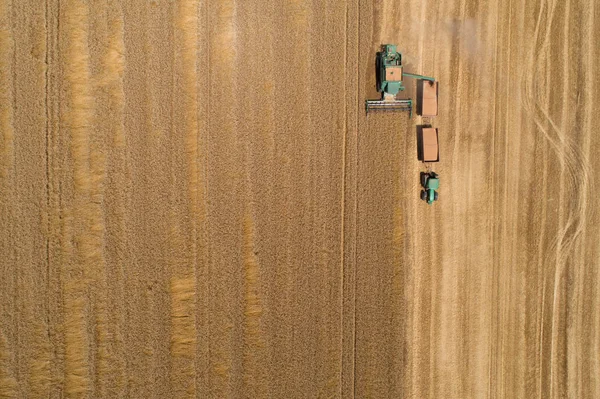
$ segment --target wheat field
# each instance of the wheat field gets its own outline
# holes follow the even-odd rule
[[[29,0],[0,0],[0,398],[600,398],[600,216],[595,188],[599,188],[600,116],[600,4],[595,0]],[[429,121],[402,113],[365,113],[364,100],[375,99],[375,55],[382,43],[397,43],[407,71],[436,77],[440,83],[439,116]],[[430,207],[419,199],[419,172],[426,169],[417,159],[416,125],[430,121],[440,130],[440,200]],[[408,81],[406,96],[414,96],[414,85]]]

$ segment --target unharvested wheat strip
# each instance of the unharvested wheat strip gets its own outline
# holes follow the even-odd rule
[[[7,179],[12,163],[14,148],[14,128],[13,123],[12,62],[14,43],[11,30],[10,15],[12,5],[10,0],[0,0],[0,147],[0,227],[4,233],[8,233],[11,223],[10,213],[12,194]],[[2,317],[0,321],[0,368],[0,397],[16,398],[18,393],[18,385],[13,368],[13,357],[9,347],[8,340],[5,334],[10,319]],[[9,253],[13,251],[10,237],[2,237],[0,251],[3,255],[0,261],[0,275],[3,285],[2,300],[6,294],[10,296],[8,274],[3,272],[8,263]],[[13,313],[10,300],[3,300],[0,304],[0,316]]]
[[[396,348],[400,352],[405,349],[402,345],[406,345],[407,341],[404,337],[404,332],[406,316],[401,314],[407,309],[404,302],[404,289],[403,284],[406,278],[406,269],[404,263],[404,249],[405,243],[404,220],[404,213],[401,205],[396,205],[394,209],[393,218],[393,233],[392,237],[393,259],[392,284],[393,306],[392,320],[394,321],[394,333],[397,334],[399,344]],[[395,390],[394,394],[401,391],[401,387],[405,382],[403,366],[403,361],[399,356],[393,358],[393,364],[394,370],[401,377],[390,388]],[[396,188],[395,193],[397,197],[395,203],[402,204],[402,194],[400,190]]]
[[[169,373],[164,370],[158,371],[159,364],[168,367],[170,312],[167,276],[163,273],[171,256],[168,250],[168,227],[170,216],[159,199],[161,194],[179,192],[167,186],[170,171],[167,167],[172,147],[169,142],[160,143],[157,132],[161,130],[168,131],[172,125],[171,119],[161,117],[170,111],[172,59],[173,49],[164,45],[168,42],[173,43],[170,15],[173,9],[172,2],[161,2],[160,8],[155,2],[133,1],[122,1],[126,65],[124,77],[125,103],[124,121],[126,146],[119,151],[114,151],[113,173],[120,176],[111,189],[112,196],[117,197],[123,206],[119,211],[125,239],[121,258],[113,257],[113,267],[119,273],[124,270],[126,292],[124,296],[123,310],[127,316],[123,318],[125,323],[123,332],[127,375],[126,395],[143,397],[166,396],[169,389]],[[166,288],[159,290],[154,289],[156,282]],[[119,241],[114,231],[111,235],[112,241]],[[163,107],[157,107],[158,100],[163,103]],[[172,156],[182,158],[183,153]],[[162,143],[162,152],[158,151]]]
[[[199,183],[198,154],[198,109],[197,74],[198,40],[198,0],[180,0],[175,7],[175,25],[174,38],[177,43],[174,56],[176,72],[180,74],[180,84],[175,86],[175,90],[182,103],[181,135],[185,138],[184,147],[186,155],[188,199],[188,211],[192,216],[190,223],[191,233],[191,243],[187,245],[174,243],[176,248],[190,248],[191,253],[175,269],[171,284],[172,317],[171,346],[172,363],[171,378],[172,388],[180,395],[196,397],[195,371],[196,335],[196,281],[195,272],[197,256],[198,217],[200,213],[198,209],[198,187]],[[175,233],[174,238],[185,240],[181,235]]]
[[[358,113],[357,109],[359,86],[358,47],[359,39],[358,0],[351,0],[346,2],[346,17],[345,80],[346,103],[344,108],[346,117],[345,123],[344,142],[342,146],[343,164],[343,179],[341,201],[341,247],[342,296],[341,345],[342,359],[339,397],[350,398],[354,397],[354,372],[355,298],[355,288],[354,283],[356,259],[356,190]]]
[[[107,159],[106,174],[114,173],[113,179],[108,181],[106,187],[106,202],[116,206],[107,208],[107,233],[106,246],[112,250],[107,253],[105,284],[103,284],[101,295],[110,295],[98,303],[99,309],[97,335],[106,345],[99,344],[99,349],[105,353],[100,353],[98,359],[99,365],[97,374],[98,394],[104,397],[124,397],[125,373],[123,338],[124,324],[122,306],[124,299],[124,281],[122,260],[125,256],[125,241],[124,211],[125,201],[122,189],[125,185],[123,171],[116,165],[123,165],[125,141],[123,118],[124,108],[124,99],[123,80],[124,64],[123,21],[120,0],[112,0],[107,3],[107,47],[102,57],[103,75],[100,84],[106,91],[106,109],[110,116],[107,120],[105,140],[113,149]],[[110,240],[111,231],[116,239]],[[106,306],[110,306],[110,312],[106,313]],[[115,185],[120,187],[115,190]]]
[[[89,204],[92,184],[97,176],[90,173],[90,128],[92,121],[92,104],[90,81],[87,26],[88,26],[89,11],[86,4],[75,0],[68,0],[63,3],[61,11],[62,16],[61,25],[65,37],[63,61],[67,106],[61,118],[63,127],[68,130],[70,137],[70,147],[73,166],[74,190],[74,202],[72,206],[71,217],[64,219],[65,226],[63,240],[64,272],[64,299],[65,323],[64,327],[65,353],[65,365],[64,390],[67,397],[85,397],[91,390],[89,363],[89,339],[87,335],[87,301],[84,294],[87,283],[90,263],[98,259],[99,251],[94,239],[101,230],[101,226],[95,225],[90,213]],[[70,243],[73,235],[78,245],[76,250]],[[90,226],[92,231],[87,231]]]
[[[209,16],[212,20],[210,31],[209,55],[210,59],[211,101],[215,98],[219,100],[211,106],[211,126],[218,123],[217,137],[211,145],[219,145],[221,139],[228,139],[234,134],[235,122],[231,116],[232,112],[232,99],[235,94],[235,82],[232,69],[236,54],[237,39],[235,26],[236,22],[236,0],[220,0],[213,2],[209,2]],[[212,390],[212,395],[216,397],[223,397],[227,396],[231,386],[232,377],[231,372],[233,357],[230,345],[233,326],[230,315],[224,312],[230,312],[230,308],[211,299],[209,303],[209,309],[222,317],[210,323],[211,332],[209,337],[210,363],[210,374],[209,379]],[[211,279],[217,280],[220,276],[218,271],[211,268]],[[219,175],[208,163],[207,174],[211,176]],[[215,287],[216,295],[223,295],[221,287]],[[234,83],[224,86],[220,83],[225,81]]]
[[[211,28],[208,10],[211,0],[200,0],[198,14],[198,58],[197,65],[198,77],[197,92],[198,104],[197,108],[198,112],[198,169],[197,214],[196,269],[196,289],[197,293],[196,306],[197,343],[196,352],[196,388],[198,397],[208,397],[210,389],[210,382],[208,376],[210,360],[209,355],[209,339],[210,333],[208,328],[210,317],[208,304],[211,293],[209,289],[210,285],[208,270],[208,252],[209,244],[207,238],[207,198],[206,194],[208,190],[207,167],[207,155],[209,128],[210,128],[209,111],[211,100],[209,96],[210,81],[209,66],[210,62],[209,33]]]
[[[11,272],[16,278],[17,293],[14,297],[16,305],[16,327],[17,335],[15,351],[19,383],[19,396],[36,397],[49,390],[49,366],[50,356],[47,329],[47,273],[48,269],[46,248],[47,188],[45,112],[46,67],[45,56],[46,48],[45,7],[39,7],[37,0],[25,0],[12,3],[11,23],[14,40],[13,68],[14,122],[15,135],[14,148],[14,180],[10,191],[14,191],[14,200],[17,211],[13,220],[10,235],[16,236],[14,251],[16,261],[10,266]],[[32,154],[40,158],[34,160]]]
[[[317,391],[321,397],[334,397],[340,393],[342,358],[341,340],[342,284],[340,262],[341,233],[339,223],[342,216],[340,200],[343,194],[341,190],[343,175],[343,153],[339,150],[344,146],[345,97],[314,96],[315,91],[334,92],[345,87],[345,74],[346,20],[347,4],[343,1],[329,0],[313,4],[310,27],[321,25],[320,29],[311,29],[310,64],[311,112],[308,130],[311,139],[310,149],[313,159],[310,175],[312,219],[311,224],[311,245],[314,259],[312,271],[307,270],[314,281],[315,296],[319,298],[315,315],[321,322],[316,335],[319,349],[322,353],[313,364],[322,370],[317,376],[313,390]],[[338,50],[341,62],[328,65],[315,61],[324,59]],[[339,80],[331,80],[329,76],[339,76]],[[332,112],[320,112],[329,107]],[[320,173],[324,170],[330,171],[326,174]]]
[[[247,37],[257,37],[256,18],[253,14],[257,10],[248,4],[240,3],[239,14],[250,16],[239,22],[238,28],[239,43],[237,71],[242,71],[245,78],[239,79],[239,72],[236,77],[237,86],[244,95],[238,105],[238,112],[245,112],[245,126],[236,128],[239,137],[246,138],[239,142],[239,149],[244,163],[244,182],[246,194],[243,201],[245,210],[242,223],[243,285],[243,353],[241,357],[242,379],[242,389],[247,393],[248,397],[265,397],[264,380],[261,375],[261,355],[263,343],[261,339],[260,330],[262,311],[258,289],[258,279],[259,269],[258,262],[254,253],[255,240],[254,219],[255,184],[252,177],[254,170],[253,137],[248,135],[248,131],[260,132],[258,124],[257,112],[244,107],[244,103],[257,103],[258,89],[249,85],[250,81],[259,86],[261,78],[257,72],[258,66],[248,64],[248,53],[262,53],[258,47],[264,42],[248,41]]]
[[[275,43],[275,54],[287,53],[287,63],[285,68],[278,68],[274,78],[277,103],[275,124],[282,127],[276,139],[277,157],[282,166],[279,197],[283,200],[274,214],[283,218],[280,229],[281,238],[278,263],[286,265],[274,283],[278,288],[279,304],[276,315],[279,325],[269,342],[274,345],[275,353],[272,378],[287,379],[289,383],[279,387],[279,391],[271,393],[276,396],[306,396],[313,386],[314,378],[302,381],[294,375],[296,369],[307,369],[309,354],[304,351],[305,342],[316,339],[312,326],[301,322],[304,313],[314,303],[311,299],[301,306],[295,299],[303,289],[299,283],[303,262],[312,263],[315,257],[307,243],[311,240],[309,226],[314,210],[310,203],[313,191],[310,185],[310,166],[313,159],[310,151],[311,139],[310,125],[311,121],[311,87],[310,80],[311,62],[312,2],[305,0],[295,0],[288,2],[280,2],[279,36]],[[306,83],[297,86],[290,92],[288,81],[289,76]],[[293,330],[303,337],[294,342]],[[290,41],[296,43],[293,48],[289,46]],[[286,97],[282,93],[291,93]],[[282,216],[287,214],[287,220]]]
[[[109,47],[103,47],[102,51],[96,52],[90,55],[89,67],[92,71],[99,67],[98,76],[91,76],[95,85],[93,93],[95,100],[96,109],[93,116],[94,129],[89,131],[90,151],[90,197],[85,209],[84,219],[85,233],[85,245],[87,258],[84,264],[85,269],[89,270],[93,285],[91,293],[90,311],[92,312],[93,338],[90,350],[93,350],[93,377],[92,396],[99,398],[111,397],[108,393],[114,360],[114,356],[111,352],[112,348],[112,335],[110,331],[110,310],[107,269],[107,265],[104,251],[105,245],[105,218],[103,205],[105,201],[106,157],[109,143],[111,118],[107,109],[108,98],[106,84],[107,65],[104,59]],[[100,16],[104,18],[91,20],[89,33],[90,47],[96,42],[108,42],[107,2],[99,2],[90,5],[90,15]]]

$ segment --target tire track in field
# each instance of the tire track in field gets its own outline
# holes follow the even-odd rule
[[[600,380],[595,378],[600,369],[599,364],[600,356],[598,331],[600,331],[598,317],[600,307],[593,305],[594,291],[598,296],[598,287],[593,287],[592,282],[599,279],[589,278],[598,272],[598,260],[588,244],[597,242],[597,229],[592,224],[591,220],[597,220],[598,210],[598,202],[593,196],[597,182],[596,175],[591,178],[592,184],[587,194],[592,194],[592,198],[587,198],[586,202],[589,207],[589,221],[584,226],[582,233],[581,245],[576,249],[576,253],[582,253],[576,274],[575,288],[577,286],[575,328],[572,335],[576,338],[582,337],[576,350],[576,359],[577,374],[575,378],[579,383],[578,389],[568,394],[574,397],[587,397],[592,398],[600,395]],[[594,100],[598,98],[597,90],[599,81],[595,62],[598,58],[598,20],[594,18],[597,14],[598,4],[592,1],[590,5],[576,3],[580,8],[574,19],[584,14],[588,14],[579,28],[582,33],[582,40],[585,45],[581,47],[580,52],[584,60],[582,75],[576,84],[587,88],[583,94],[583,119],[581,126],[583,133],[583,155],[592,162],[592,170],[594,170],[593,161],[590,157],[595,134],[594,125],[594,119],[598,120],[597,105]],[[596,353],[596,356],[588,357],[587,353]],[[588,328],[586,322],[593,327]],[[594,28],[596,33],[594,37]]]
[[[581,239],[585,226],[585,221],[589,218],[588,200],[592,191],[592,171],[588,160],[578,145],[571,138],[570,127],[564,129],[565,121],[559,126],[545,108],[536,100],[541,89],[536,83],[540,80],[535,78],[535,73],[548,58],[554,13],[557,2],[542,3],[537,19],[531,55],[521,85],[524,111],[531,116],[535,125],[557,157],[562,170],[561,179],[564,175],[564,182],[561,186],[561,192],[571,192],[566,218],[562,217],[559,229],[552,241],[543,262],[547,265],[556,264],[552,281],[546,281],[551,276],[545,276],[543,282],[542,304],[545,303],[546,286],[552,283],[552,313],[551,318],[550,369],[550,395],[554,395],[558,385],[553,381],[557,366],[555,355],[560,334],[556,326],[561,316],[559,307],[566,299],[561,297],[559,287],[566,275],[568,260]],[[545,318],[542,313],[540,336],[540,363],[543,359],[543,344]],[[565,104],[565,92],[566,86],[563,90],[563,108]],[[549,17],[542,19],[544,9]],[[540,374],[545,369],[540,366]],[[540,395],[543,389],[540,385]],[[540,384],[544,379],[540,377]]]

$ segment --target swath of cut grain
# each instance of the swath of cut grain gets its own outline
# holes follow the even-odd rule
[[[85,269],[92,271],[96,289],[95,324],[96,355],[95,360],[95,384],[101,397],[105,397],[107,388],[105,384],[107,377],[111,372],[111,361],[109,351],[110,341],[108,328],[107,289],[106,263],[103,255],[104,237],[104,222],[102,206],[104,194],[105,166],[105,155],[95,146],[99,143],[92,142],[92,154],[90,158],[90,170],[91,174],[90,199],[85,208],[84,213],[87,224],[87,228],[81,239],[83,254],[85,260],[84,265]]]
[[[265,397],[266,391],[265,380],[262,371],[262,365],[260,361],[264,344],[261,335],[260,327],[261,317],[263,313],[260,295],[259,273],[260,273],[258,261],[255,252],[255,228],[253,219],[249,209],[244,217],[244,268],[245,274],[244,278],[245,288],[244,331],[244,382],[247,390],[247,397],[253,397],[258,398]]]
[[[106,302],[106,298],[100,297],[95,308],[95,337],[96,343],[95,366],[95,374],[94,383],[95,393],[98,397],[103,398],[107,397],[108,388],[107,383],[112,370],[112,365],[114,361],[110,354],[109,349],[111,338],[109,331],[108,311]],[[104,286],[100,295],[104,295],[106,287]]]
[[[124,147],[126,143],[123,122],[124,99],[123,78],[125,66],[124,59],[124,43],[123,20],[122,11],[117,1],[113,0],[109,2],[109,12],[108,29],[107,48],[103,62],[104,70],[103,85],[108,88],[109,96],[109,108],[113,111],[117,111],[114,120],[115,122],[111,124],[113,136],[113,143],[118,148]]]
[[[1,330],[0,333],[0,398],[16,398],[18,391],[18,383],[10,367],[11,359],[7,340]]]
[[[178,7],[178,17],[176,23],[177,33],[181,38],[181,48],[177,55],[180,59],[181,67],[183,70],[182,95],[181,97],[185,111],[184,120],[186,143],[186,150],[188,159],[189,197],[191,202],[192,212],[196,213],[198,181],[198,111],[197,74],[196,69],[197,63],[198,41],[198,0],[184,0],[179,2]]]
[[[2,141],[0,148],[0,178],[4,178],[7,174],[11,162],[14,149],[13,102],[12,83],[12,58],[14,42],[11,34],[9,14],[10,10],[10,2],[7,0],[1,0],[0,3],[0,100],[0,138]]]
[[[89,343],[88,338],[85,332],[87,328],[87,322],[85,317],[86,307],[86,302],[82,294],[76,295],[68,295],[65,299],[65,335],[64,339],[65,345],[65,375],[64,379],[65,391],[67,397],[80,397],[86,395],[90,388],[90,379],[88,367],[89,351],[88,352]],[[74,293],[79,290],[75,281],[65,286],[65,291]]]
[[[50,391],[51,377],[51,346],[48,337],[47,325],[41,319],[39,314],[37,318],[34,322],[35,324],[34,330],[35,338],[33,342],[34,349],[32,350],[33,356],[29,363],[28,372],[29,388],[31,397],[42,397]]]
[[[231,60],[231,51],[223,51],[223,49],[232,49],[236,47],[236,31],[235,27],[236,9],[235,0],[222,0],[218,2],[217,19],[218,20],[215,32],[216,34],[214,38],[216,47],[218,49],[215,53],[223,57],[218,60],[220,62],[229,63]]]
[[[195,277],[188,278],[172,278],[170,283],[171,305],[171,355],[175,358],[183,359],[185,366],[176,370],[172,374],[172,382],[175,392],[181,397],[195,397],[195,370],[194,363],[196,348],[195,307]]]
[[[76,397],[85,396],[91,389],[89,365],[89,339],[87,335],[87,301],[85,290],[88,283],[90,259],[96,259],[98,249],[90,240],[85,230],[74,237],[78,247],[73,247],[71,241],[75,232],[74,223],[82,223],[86,227],[89,216],[86,207],[90,199],[90,188],[96,176],[90,174],[90,128],[92,123],[93,105],[91,96],[87,29],[89,16],[87,5],[78,1],[71,0],[63,3],[61,25],[64,30],[66,39],[63,64],[67,97],[67,109],[65,110],[63,123],[70,133],[70,146],[73,165],[73,172],[75,195],[73,209],[67,212],[72,216],[64,219],[63,255],[65,259],[64,307],[65,313],[65,370],[64,389],[67,397]],[[95,221],[91,221],[93,234],[97,235],[103,228]]]

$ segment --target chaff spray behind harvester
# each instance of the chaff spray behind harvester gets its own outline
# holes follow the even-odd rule
[[[402,55],[397,50],[395,45],[384,44],[381,51],[377,53],[376,64],[377,89],[381,94],[381,100],[366,100],[366,110],[367,114],[371,111],[408,111],[412,118],[412,112],[413,102],[411,98],[401,99],[397,98],[398,93],[405,90],[403,83],[404,76],[417,79],[417,115],[424,117],[433,117],[438,115],[438,82],[431,77],[403,72]],[[429,163],[439,161],[438,129],[428,124],[417,125],[418,159],[427,165],[427,172],[421,172],[420,181],[422,187],[420,198],[429,204],[431,204],[438,199],[439,176],[431,170]]]

